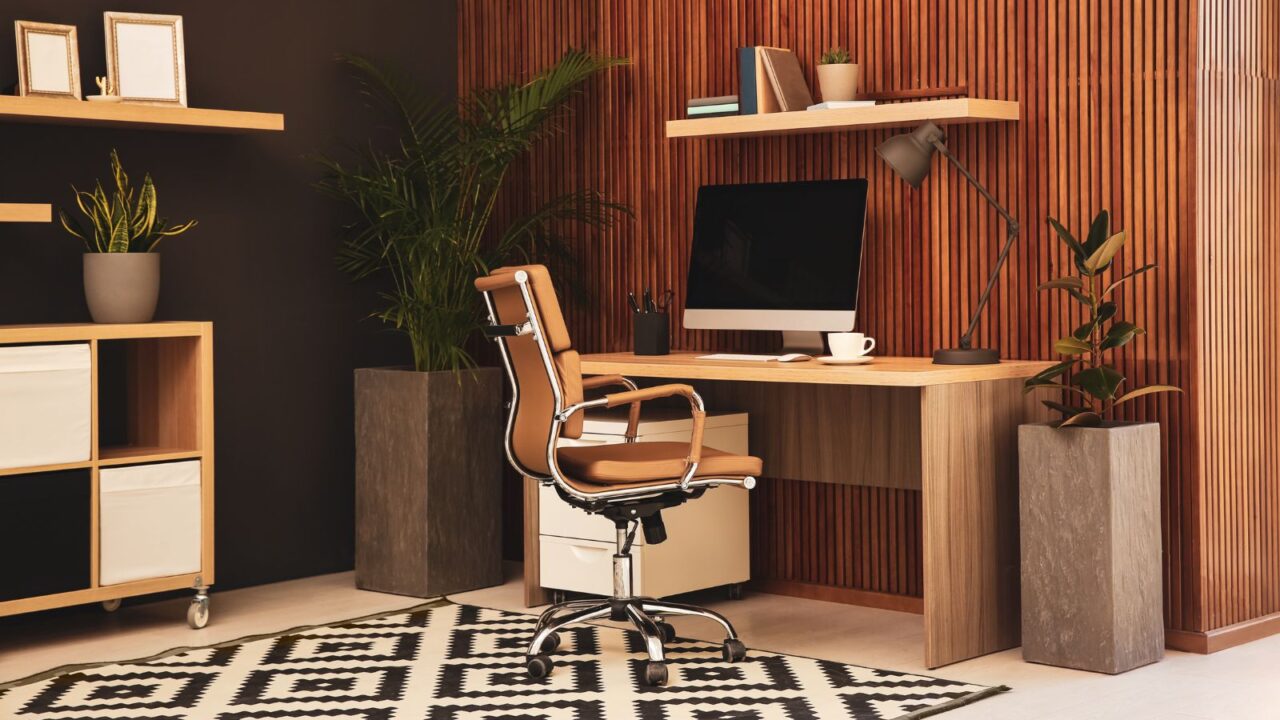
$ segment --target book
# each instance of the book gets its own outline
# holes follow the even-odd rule
[[[687,108],[687,115],[691,117],[702,116],[710,114],[738,114],[739,110],[739,104],[735,102],[716,105],[709,105]]]
[[[739,111],[735,109],[731,111],[722,111],[706,113],[690,113],[686,116],[690,119],[697,119],[721,117],[734,116],[739,116]]]
[[[713,105],[738,104],[739,100],[739,95],[727,95],[723,96],[700,98],[694,98],[687,101],[687,107],[692,108]]]
[[[813,99],[805,81],[797,58],[788,50],[773,48],[762,48],[761,53],[767,75],[781,111],[786,112],[803,110],[813,103]]]
[[[777,112],[779,107],[764,68],[761,50],[768,49],[777,49],[758,46],[740,48],[738,52],[739,58],[739,102],[740,114],[752,114]]]
[[[828,101],[808,106],[807,110],[820,110],[849,108],[868,107],[876,106],[876,100],[856,100],[852,101]]]

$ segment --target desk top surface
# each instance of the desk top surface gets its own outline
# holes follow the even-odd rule
[[[912,387],[968,382],[1027,378],[1053,365],[1054,361],[1006,360],[994,365],[953,366],[933,365],[931,358],[875,356],[872,362],[861,365],[826,365],[813,360],[789,363],[748,361],[701,360],[696,357],[709,353],[703,352],[676,352],[662,356],[637,356],[632,353],[587,354],[582,356],[582,372],[589,375],[610,374],[639,377],[683,379]]]

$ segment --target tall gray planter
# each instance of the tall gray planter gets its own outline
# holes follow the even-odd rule
[[[1159,424],[1145,423],[1093,428],[1055,429],[1044,424],[1019,426],[1023,658],[1029,662],[1115,674],[1160,660],[1164,649],[1162,605]]]
[[[356,438],[356,586],[362,589],[429,598],[503,583],[501,548],[502,483],[502,373],[495,367],[462,372],[418,372],[400,369],[359,369],[355,371]]]

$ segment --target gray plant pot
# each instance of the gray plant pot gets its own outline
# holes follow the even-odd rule
[[[482,368],[461,373],[380,368],[355,370],[356,496],[355,584],[362,589],[429,598],[503,583],[501,540],[503,453],[502,371],[496,368]]]
[[[160,289],[160,256],[155,253],[85,253],[83,266],[85,297],[91,316],[96,323],[149,323],[154,317]]]
[[[1023,656],[1026,661],[1113,674],[1161,660],[1164,649],[1162,598],[1160,498],[1160,425],[1144,423],[1104,427],[1055,429],[1040,423],[1019,426],[1022,617]]]

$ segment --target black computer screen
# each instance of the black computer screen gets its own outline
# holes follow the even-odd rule
[[[866,179],[702,186],[698,191],[686,302],[689,309],[802,310],[853,310],[857,303],[867,191]]]

